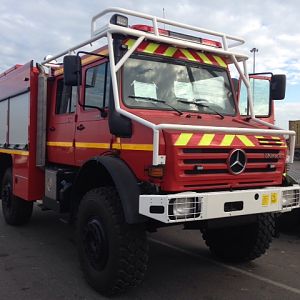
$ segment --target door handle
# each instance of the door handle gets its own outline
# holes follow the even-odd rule
[[[48,129],[53,132],[54,130],[55,132],[55,126],[54,128],[53,126]]]
[[[83,124],[79,124],[81,125],[77,126],[77,130],[81,130],[80,131],[85,129],[85,126]]]

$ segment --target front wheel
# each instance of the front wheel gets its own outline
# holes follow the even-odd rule
[[[3,215],[5,220],[7,224],[17,226],[23,225],[29,222],[32,214],[33,208],[33,202],[29,202],[22,199],[14,195],[13,192],[12,171],[10,167],[5,172],[2,183],[2,191],[1,195]]]
[[[273,214],[257,214],[253,222],[246,224],[232,227],[212,228],[205,228],[201,230],[205,241],[213,255],[222,260],[233,262],[244,262],[253,260],[264,254],[269,247],[273,237],[275,234],[275,218]]]
[[[113,187],[101,187],[89,191],[83,198],[79,208],[77,229],[78,239],[78,249],[81,266],[87,280],[91,286],[101,293],[106,295],[110,295],[119,293],[130,287],[135,286],[141,282],[147,269],[148,255],[148,245],[145,231],[142,225],[130,225],[125,222],[123,211],[118,194]]]

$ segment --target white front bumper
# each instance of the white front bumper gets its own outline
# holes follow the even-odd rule
[[[150,218],[166,223],[171,223],[211,219],[246,215],[262,213],[277,212],[285,212],[300,207],[300,185],[294,185],[289,187],[271,187],[259,189],[231,191],[209,192],[201,193],[191,192],[187,192],[175,194],[157,195],[140,195],[139,202],[139,213]],[[174,215],[173,210],[173,205],[174,199],[179,199],[176,201],[188,202],[193,209],[186,212],[186,214],[179,217]]]

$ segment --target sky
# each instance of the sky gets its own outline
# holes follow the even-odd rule
[[[93,15],[109,7],[116,6],[135,10],[155,15],[162,17],[164,8],[166,18],[193,25],[242,37],[247,41],[239,50],[249,56],[248,65],[248,70],[252,72],[253,62],[253,57],[249,50],[257,47],[255,72],[270,72],[287,75],[287,90],[285,100],[275,102],[276,116],[276,124],[284,128],[288,128],[288,120],[300,119],[300,57],[300,1],[294,0],[253,0],[249,1],[231,0],[197,1],[183,0],[179,1],[163,0],[147,0],[124,1],[91,0],[87,1],[73,0],[59,1],[55,0],[0,0],[0,73],[16,64],[21,64],[33,59],[37,62],[41,62],[46,55],[56,54],[89,38],[90,32],[90,21]]]

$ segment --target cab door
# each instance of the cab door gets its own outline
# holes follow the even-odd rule
[[[48,160],[53,163],[57,163],[67,165],[73,165],[75,156],[74,140],[75,124],[75,108],[77,100],[77,87],[66,86],[64,85],[63,76],[56,78],[54,82],[53,91],[51,98],[50,116],[48,116],[47,137],[47,146]]]
[[[83,80],[81,105],[77,107],[77,113],[78,117],[75,129],[75,160],[77,165],[81,165],[87,160],[92,157],[100,155],[110,149],[111,137],[108,126],[107,109],[109,97],[110,79],[109,65],[107,59],[93,63],[83,69]]]

